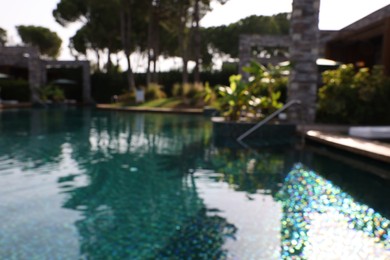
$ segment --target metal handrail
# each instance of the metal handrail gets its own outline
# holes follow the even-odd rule
[[[246,137],[265,124],[284,111],[293,105],[297,104],[301,104],[301,101],[299,100],[292,100],[287,103],[281,108],[271,114],[263,120],[258,123],[243,134],[238,137],[236,141],[240,142]]]

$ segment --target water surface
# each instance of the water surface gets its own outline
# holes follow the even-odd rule
[[[261,147],[254,150],[213,146],[210,120],[201,116],[130,113],[74,109],[59,110],[21,110],[0,112],[0,259],[251,259],[290,259],[294,256],[311,259],[326,259],[353,256],[357,259],[388,259],[390,255],[389,229],[390,203],[389,185],[361,170],[331,159],[311,149],[297,150],[294,145]]]

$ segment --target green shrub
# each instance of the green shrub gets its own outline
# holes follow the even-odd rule
[[[205,86],[201,83],[187,83],[185,84],[175,84],[172,91],[173,97],[181,98],[182,99],[184,104],[192,106],[200,107],[204,105],[205,103],[205,99],[206,93]]]
[[[0,98],[4,100],[16,100],[22,102],[26,102],[30,101],[30,90],[28,81],[22,80],[21,79],[15,80],[3,79],[1,80],[0,81]]]
[[[370,70],[367,68],[356,69],[352,64],[339,66],[339,69],[326,71],[322,74],[324,86],[320,88],[318,98],[317,121],[327,123],[356,124],[390,124],[390,79],[384,75],[383,68],[378,66]]]
[[[162,90],[162,86],[159,85],[154,83],[152,83],[148,85],[145,92],[145,98],[147,101],[159,99],[165,98],[167,97],[166,93]]]
[[[59,87],[54,85],[47,85],[45,86],[41,86],[39,89],[40,99],[45,102],[45,101],[49,101],[49,100],[57,103],[59,102],[63,102],[65,99],[64,91]]]

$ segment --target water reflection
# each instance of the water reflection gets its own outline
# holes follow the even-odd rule
[[[261,192],[265,194],[270,194],[275,195],[280,188],[281,183],[285,177],[285,173],[291,168],[292,164],[288,158],[290,153],[289,149],[282,148],[270,148],[255,152],[251,150],[228,148],[221,148],[211,147],[210,150],[209,155],[203,167],[210,169],[223,174],[219,176],[218,181],[222,180],[227,182],[234,190],[241,191],[245,191],[252,194]]]
[[[377,212],[365,205],[355,201],[353,197],[342,191],[341,189],[317,174],[299,164],[297,164],[287,177],[281,190],[277,195],[277,199],[281,200],[283,207],[282,232],[282,257],[289,260],[291,256],[307,257],[314,256],[313,252],[317,253],[321,250],[315,250],[323,241],[316,245],[313,245],[317,236],[328,237],[323,233],[332,228],[338,228],[337,223],[346,223],[342,227],[359,231],[363,231],[367,236],[372,238],[379,244],[368,249],[363,235],[360,241],[362,245],[351,249],[347,253],[350,257],[354,255],[366,258],[374,257],[377,255],[385,255],[390,256],[389,251],[384,251],[390,249],[390,239],[389,235],[390,227],[390,221]],[[312,224],[321,219],[320,214],[327,214],[327,217],[333,216],[336,221],[333,225]],[[333,250],[327,253],[331,254],[323,257],[334,257],[334,255],[339,253],[346,254],[346,252],[337,252]],[[318,229],[310,233],[313,225]],[[335,246],[335,241],[331,242]],[[342,219],[338,219],[341,215]]]
[[[339,163],[332,162],[314,154],[303,152],[292,154],[288,147],[281,151],[274,150],[270,151],[263,148],[255,153],[248,151],[221,148],[211,151],[206,169],[211,169],[209,178],[217,183],[224,182],[228,184],[230,190],[243,191],[247,193],[246,197],[259,204],[262,199],[257,196],[270,194],[275,202],[281,203],[281,221],[276,225],[281,225],[281,236],[280,257],[271,259],[308,259],[317,258],[321,255],[320,259],[328,259],[332,258],[343,259],[353,256],[366,258],[387,259],[390,255],[390,223],[387,214],[389,209],[386,185],[379,187],[376,180],[367,174]],[[337,186],[332,182],[300,164],[292,166],[297,157],[320,170],[341,186]],[[226,203],[220,201],[212,206],[225,210],[226,215],[229,210],[225,207]],[[269,237],[270,232],[263,228],[263,235]],[[270,204],[266,207],[271,210],[278,206]],[[210,195],[201,195],[207,203]],[[225,194],[225,197],[234,198],[234,194]],[[275,211],[274,218],[279,215]],[[262,219],[262,222],[270,221]],[[256,209],[253,205],[251,210]],[[240,204],[246,203],[242,200]],[[232,219],[227,215],[228,220]]]
[[[49,231],[40,233],[38,227],[32,228],[31,232],[43,234],[32,243],[24,240],[22,231],[14,228],[3,228],[10,225],[8,220],[2,218],[0,241],[5,241],[2,245],[8,245],[7,250],[0,250],[0,257],[18,257],[26,255],[39,258],[50,255],[62,258],[75,258],[75,250],[70,245],[74,245],[76,240],[79,244],[79,258],[103,259],[107,258],[124,259],[152,259],[159,258],[180,259],[180,257],[202,259],[223,258],[225,252],[222,246],[227,239],[233,239],[235,227],[220,216],[210,215],[198,195],[193,176],[188,174],[189,169],[194,169],[203,153],[209,134],[201,117],[172,116],[117,113],[110,113],[87,110],[68,110],[60,112],[56,110],[33,110],[2,113],[0,148],[0,176],[12,185],[12,193],[3,192],[4,211],[14,207],[15,201],[10,196],[18,196],[23,207],[18,210],[19,214],[13,221],[17,223],[28,222],[32,214],[37,214],[47,222],[39,227]],[[53,225],[53,219],[47,219],[47,206],[65,217],[58,218],[65,225],[72,225],[77,230],[78,236],[67,234],[67,238],[52,244],[54,233],[49,233]],[[37,185],[28,189],[28,195],[35,199],[33,203],[25,199],[15,186],[26,189],[26,182],[17,183],[21,177],[18,172],[28,174]],[[56,200],[39,200],[35,197],[39,189],[43,196],[48,189],[42,189],[42,185],[49,186],[54,191],[49,194]],[[64,210],[78,213],[78,217],[67,218]],[[62,248],[68,247],[69,252],[57,250],[58,243],[62,244]],[[38,251],[46,245],[53,253]],[[43,172],[49,176],[44,179],[38,178]],[[3,169],[11,173],[6,175]],[[23,248],[16,246],[23,243]],[[15,238],[11,244],[10,237]]]

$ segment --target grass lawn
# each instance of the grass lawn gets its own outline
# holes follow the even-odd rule
[[[173,97],[171,98],[166,98],[149,101],[146,102],[138,105],[136,106],[140,107],[144,107],[161,108],[170,108],[179,107],[183,105],[182,99],[181,98]]]
[[[178,97],[172,97],[168,98],[164,98],[143,102],[145,103],[138,104],[120,103],[122,102],[111,104],[111,106],[116,107],[130,107],[149,108],[190,108],[188,109],[195,108],[203,108],[203,106],[197,105],[199,106],[194,106],[187,103],[189,102],[184,102],[182,98]],[[218,108],[218,104],[219,103],[215,102],[211,105],[207,105],[210,107]]]

